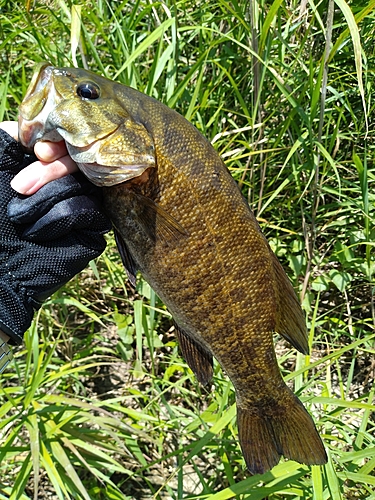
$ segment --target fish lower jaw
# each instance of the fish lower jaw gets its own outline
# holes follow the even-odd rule
[[[19,119],[19,131],[18,133],[20,142],[25,149],[32,151],[37,141],[61,142],[63,139],[57,130],[52,130],[46,133],[45,127],[45,123],[43,122],[31,120],[30,121],[26,120],[20,116]]]
[[[150,166],[146,165],[132,165],[128,166],[124,165],[120,167],[113,167],[99,164],[95,162],[91,163],[78,163],[77,164],[82,173],[94,184],[100,187],[109,187],[117,185],[134,178],[142,175],[142,173]]]

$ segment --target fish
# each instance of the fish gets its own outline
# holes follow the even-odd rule
[[[182,116],[159,101],[132,88],[79,68],[56,68],[47,63],[39,63],[19,110],[19,138],[25,148],[32,149],[37,141],[65,141],[68,153],[91,182],[102,188],[104,209],[113,224],[116,243],[130,281],[134,286],[138,272],[150,284],[172,314],[182,355],[200,383],[208,385],[213,375],[213,357],[217,360],[235,388],[239,442],[246,465],[251,474],[264,474],[277,464],[282,456],[307,465],[323,465],[327,460],[325,448],[311,417],[301,402],[283,380],[277,362],[273,337],[277,332],[304,355],[309,351],[304,313],[290,281],[268,243],[253,213],[223,161],[207,139]]]

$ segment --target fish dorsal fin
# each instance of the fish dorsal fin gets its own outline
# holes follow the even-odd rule
[[[189,366],[196,376],[198,380],[202,385],[206,385],[211,379],[213,375],[213,356],[209,350],[197,342],[187,333],[175,323],[176,330],[178,339],[182,354]]]
[[[114,233],[116,244],[118,249],[124,266],[129,280],[134,288],[136,284],[136,280],[137,266],[124,240],[116,228],[115,227]]]
[[[138,215],[140,221],[145,232],[150,239],[155,242],[158,240],[163,242],[168,245],[181,239],[188,236],[188,234],[178,221],[157,203],[148,197],[138,193],[135,193],[136,198],[137,197],[142,208]]]
[[[291,283],[276,256],[272,253],[274,271],[278,290],[279,306],[277,318],[276,331],[280,334],[299,351],[304,354],[308,354],[309,350],[305,316]]]

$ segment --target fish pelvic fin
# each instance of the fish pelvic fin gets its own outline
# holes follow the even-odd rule
[[[287,340],[294,347],[303,354],[309,354],[308,337],[306,327],[306,320],[299,301],[291,283],[276,256],[272,253],[274,271],[276,279],[279,303],[276,326],[275,330]]]
[[[213,357],[210,351],[193,339],[191,335],[190,335],[182,329],[175,323],[176,330],[180,348],[183,356],[189,366],[196,376],[198,380],[202,385],[206,385],[212,378],[213,374]]]
[[[262,474],[268,471],[278,463],[281,456],[308,465],[324,465],[327,461],[327,456],[321,439],[315,427],[313,420],[297,397],[286,387],[287,395],[287,401],[280,404],[275,403],[274,408],[252,408],[237,404],[237,419],[240,445],[248,470],[253,474]]]

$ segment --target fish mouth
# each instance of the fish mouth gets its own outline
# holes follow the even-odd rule
[[[19,141],[27,152],[32,152],[36,142],[41,139],[53,142],[59,142],[63,139],[56,129],[48,130],[48,116],[51,109],[53,109],[61,97],[54,86],[52,75],[54,67],[45,62],[39,64],[33,76],[24,98],[19,109],[18,127]]]
[[[65,142],[69,154],[90,181],[99,186],[112,186],[140,176],[147,169],[156,166],[153,139],[143,124],[133,120],[128,111],[115,102],[110,109],[111,114],[106,107],[92,104],[77,93],[76,88],[81,77],[78,69],[56,68],[47,63],[40,63],[36,70],[19,109],[19,118],[18,123],[20,143],[27,152],[32,152],[37,141]]]

